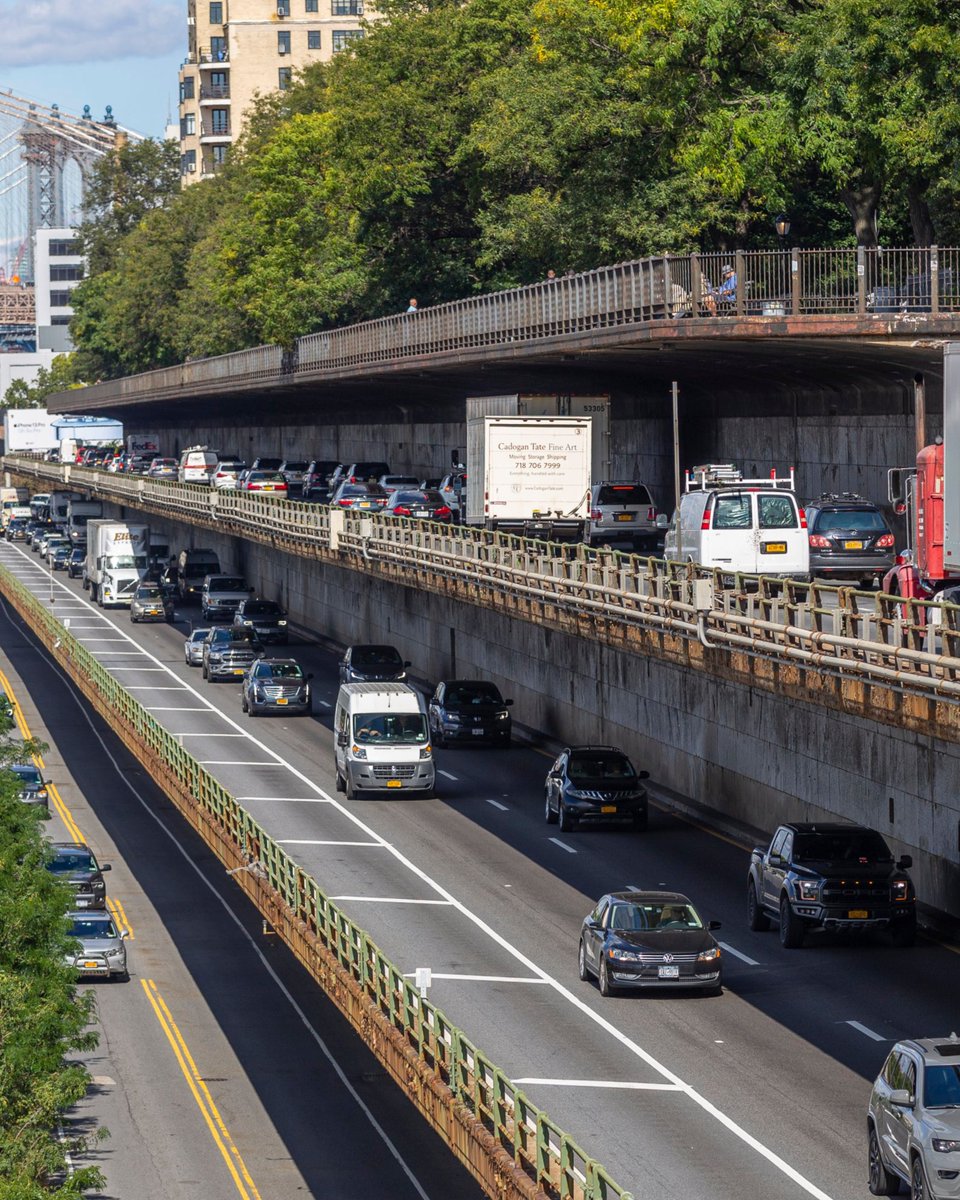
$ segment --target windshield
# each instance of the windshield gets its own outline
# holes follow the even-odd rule
[[[382,666],[402,668],[403,662],[397,650],[391,646],[354,647],[351,657],[351,665],[362,667]]]
[[[643,485],[635,484],[612,484],[601,486],[598,492],[597,503],[601,505],[622,505],[649,506],[651,502],[648,491]]]
[[[599,755],[572,756],[569,762],[568,774],[573,782],[603,781],[615,781],[635,778],[635,772],[631,763],[625,756],[613,754]]]
[[[222,577],[210,580],[208,591],[246,591],[246,583],[244,579],[237,577]]]
[[[70,936],[86,941],[99,940],[118,939],[118,933],[113,921],[109,919],[98,919],[94,918],[86,919],[81,918],[72,920],[70,931]]]
[[[613,930],[628,931],[641,931],[703,929],[702,922],[693,907],[682,902],[671,902],[631,903],[615,903],[612,907],[608,927]]]
[[[428,739],[426,719],[422,714],[378,714],[371,713],[354,716],[354,739],[359,744],[425,744]]]
[[[188,564],[183,568],[182,573],[185,578],[191,578],[206,577],[210,571],[210,564]]]
[[[282,464],[282,460],[275,458],[260,458],[257,462],[257,467],[258,471],[273,472],[278,470]]]
[[[15,765],[10,768],[23,782],[30,784],[39,784],[42,780],[39,772],[35,767],[29,766],[19,766]]]
[[[303,673],[299,665],[295,663],[275,663],[271,664],[264,664],[259,667],[257,671],[257,677],[288,678],[294,678],[298,679],[302,678]]]
[[[260,601],[255,602],[247,602],[243,609],[244,616],[252,616],[279,615],[282,611],[276,602]]]
[[[88,515],[71,515],[70,520],[71,524],[77,527],[85,527],[89,519]]]
[[[793,857],[795,861],[840,862],[859,864],[893,862],[893,856],[884,840],[878,833],[868,830],[858,830],[849,832],[820,832],[796,834]]]
[[[286,471],[291,471],[302,472],[306,470],[308,464],[304,461],[287,461],[282,468]]]
[[[485,683],[466,683],[453,686],[447,688],[445,700],[448,705],[467,705],[502,704],[502,699],[498,689],[494,685]]]
[[[145,556],[123,555],[112,555],[106,557],[104,561],[105,568],[114,569],[130,569],[145,570],[147,565]]]
[[[873,532],[885,532],[887,527],[880,513],[875,510],[836,510],[821,512],[814,527],[817,532],[844,531]]]
[[[66,874],[76,872],[92,872],[96,870],[96,866],[92,856],[88,853],[80,852],[71,852],[57,855],[48,865],[48,869],[55,874]]]
[[[932,1066],[928,1065],[925,1069],[924,1088],[924,1103],[926,1107],[960,1107],[960,1066],[956,1065]]]
[[[158,585],[141,585],[136,592],[136,597],[141,600],[146,599],[159,599],[163,596],[161,590]]]

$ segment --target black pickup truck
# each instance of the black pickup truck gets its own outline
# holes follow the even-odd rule
[[[781,824],[767,849],[759,847],[752,852],[747,884],[747,916],[751,930],[765,930],[774,922],[778,924],[781,944],[786,948],[801,947],[807,930],[816,927],[847,932],[889,929],[895,945],[911,946],[916,936],[916,893],[907,871],[913,860],[907,855],[896,861],[880,833],[854,824],[817,822]]]

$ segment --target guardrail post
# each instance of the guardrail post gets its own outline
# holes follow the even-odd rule
[[[745,277],[745,257],[742,251],[738,249],[734,257],[737,285],[735,295],[735,310],[738,317],[744,316],[746,309],[746,287],[747,281]]]
[[[939,311],[939,272],[938,249],[937,245],[930,245],[929,252],[930,292],[931,306],[931,313],[936,315]]]
[[[695,317],[700,316],[700,303],[702,295],[702,276],[699,255],[696,251],[690,254],[690,284],[691,306],[691,316]]]
[[[862,315],[866,313],[867,303],[866,254],[864,246],[857,246],[857,312]]]
[[[799,316],[801,312],[801,289],[802,283],[800,269],[800,250],[797,246],[790,250],[790,264],[791,276],[790,280],[791,296],[791,307],[792,315]]]

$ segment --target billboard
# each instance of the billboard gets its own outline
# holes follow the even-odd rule
[[[48,413],[46,409],[32,408],[34,409],[7,409],[4,414],[4,439],[6,452],[38,450],[49,450],[58,446],[58,439],[53,425],[59,418]]]

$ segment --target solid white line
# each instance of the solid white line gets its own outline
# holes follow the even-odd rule
[[[78,637],[77,640],[81,642],[93,642],[97,643],[110,642],[116,643],[124,641],[126,639],[114,637],[109,638],[105,637]],[[74,628],[71,625],[71,630]]]
[[[721,940],[718,944],[724,952],[728,953],[739,959],[748,965],[759,967],[760,963],[732,946]]]
[[[273,766],[277,764],[271,762],[240,760],[198,760],[199,765],[216,765],[239,766]]]
[[[277,845],[327,846],[366,847],[384,848],[383,842],[367,841],[318,840],[300,839],[277,839]]]
[[[318,698],[317,703],[326,708],[331,708],[332,704],[329,702]]]
[[[874,1041],[879,1042],[884,1042],[890,1040],[878,1034],[859,1022],[854,1020],[848,1020],[845,1023]]]
[[[238,796],[234,798],[238,801],[255,802],[312,803],[319,804],[332,802],[329,798],[323,797],[286,797],[264,796]]]
[[[392,904],[409,904],[439,906],[447,906],[454,903],[450,900],[442,899],[423,899],[392,897],[385,897],[350,895],[340,895],[328,897],[334,901],[383,903]],[[385,843],[383,848],[388,848]]]
[[[493,941],[529,970],[543,977],[555,991],[584,1017],[605,1031],[618,1043],[684,1092],[693,1103],[816,1200],[833,1200],[830,1196],[706,1097],[684,1081],[674,1072],[592,1007],[586,1001],[532,960],[478,914],[474,912],[393,845],[385,844],[396,860],[436,892]],[[374,830],[343,804],[329,795],[310,778],[253,735],[247,731],[248,740],[259,749],[273,756],[276,761],[272,765],[281,765],[303,784],[334,805],[339,812],[371,837],[384,841]],[[219,712],[197,689],[187,686],[194,696],[213,710]],[[223,719],[238,730],[241,725],[222,712]],[[177,678],[171,668],[162,666],[173,678]],[[74,596],[65,585],[58,583],[69,595]],[[154,655],[148,655],[155,662],[161,662]]]
[[[431,972],[432,980],[465,981],[507,983],[543,984],[547,981],[539,977],[520,977],[445,973]],[[403,974],[405,978],[416,978],[416,972],[408,972]]]
[[[566,844],[558,838],[554,837],[550,837],[548,840],[567,852],[575,855],[577,852],[574,848]]]
[[[144,673],[166,673],[166,668],[160,667],[152,667],[130,666],[114,665],[110,667],[111,672],[126,671],[134,671]],[[136,690],[156,690],[154,689],[145,689],[141,688]],[[182,690],[180,689],[168,689],[171,690]]]
[[[159,685],[125,685],[125,690],[130,691],[142,690],[157,691],[181,691],[179,690],[189,691],[190,689],[184,686],[180,686],[176,687]],[[207,709],[198,709],[195,711],[210,711]]]
[[[164,706],[144,706],[146,710],[151,712],[158,711],[187,712],[202,712],[206,713],[210,711],[204,708],[196,707]]]
[[[441,769],[437,769],[437,773],[452,781],[458,781],[457,777],[450,773]]]
[[[225,738],[236,738],[244,736],[240,733],[209,733],[188,731],[182,732],[169,731],[173,737]],[[203,710],[190,710],[193,711],[205,711]],[[178,712],[184,710],[174,710]]]
[[[519,1085],[539,1085],[566,1087],[635,1090],[670,1091],[680,1091],[684,1089],[676,1084],[670,1083],[590,1080],[576,1079],[531,1078],[512,1078],[513,1083]]]
[[[91,652],[96,658],[113,657],[125,657],[145,655],[146,652],[142,650],[136,650],[109,652],[105,652],[92,650]],[[114,641],[120,642],[123,639],[111,639]],[[102,641],[105,639],[94,639],[98,641]]]
[[[487,803],[501,811],[509,811],[509,807],[495,800],[491,799],[487,799],[486,802]]]

